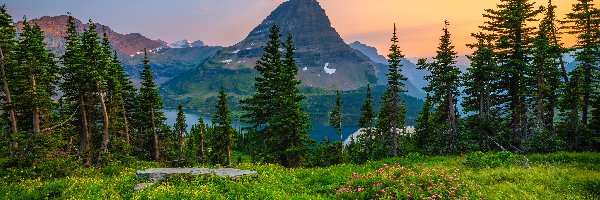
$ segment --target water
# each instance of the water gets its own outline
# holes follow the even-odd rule
[[[311,121],[312,129],[310,133],[311,138],[317,141],[322,141],[325,137],[329,137],[330,141],[338,141],[340,136],[335,133],[335,129],[331,127],[317,122]],[[191,130],[191,126],[197,124],[201,116],[205,124],[212,125],[212,116],[209,116],[196,110],[184,109],[184,111],[186,118],[187,130]],[[163,109],[162,111],[165,115],[167,119],[166,123],[172,127],[175,125],[178,109]],[[359,129],[359,126],[343,126],[342,129],[344,139]],[[247,127],[248,125],[241,122],[237,119],[233,119],[233,126],[238,130],[243,127]]]

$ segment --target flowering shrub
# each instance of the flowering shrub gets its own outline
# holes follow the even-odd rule
[[[445,169],[431,168],[427,168],[423,165],[412,168],[403,167],[398,164],[391,166],[385,165],[374,173],[360,174],[355,172],[343,186],[337,190],[337,196],[342,199],[378,199],[382,198],[395,199],[467,199],[472,193],[467,183],[459,177],[459,170],[449,171]]]

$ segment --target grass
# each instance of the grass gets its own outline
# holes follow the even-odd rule
[[[152,167],[161,167],[157,163],[137,161],[116,162],[100,168],[76,168],[65,177],[43,177],[31,179],[9,174],[25,173],[16,169],[11,169],[2,173],[0,181],[0,199],[174,199],[317,199],[354,198],[335,194],[341,188],[346,187],[346,182],[352,178],[354,173],[362,174],[373,173],[387,164],[432,169],[437,168],[452,171],[459,170],[459,179],[469,181],[471,199],[477,198],[496,199],[600,199],[600,153],[561,153],[528,155],[530,168],[523,167],[523,159],[520,155],[498,156],[498,152],[460,156],[443,156],[425,157],[417,155],[411,155],[400,158],[394,158],[357,165],[346,164],[321,168],[296,168],[290,169],[268,164],[244,163],[235,166],[236,168],[255,170],[260,174],[258,178],[243,178],[239,180],[231,180],[215,177],[200,177],[182,176],[170,178],[140,191],[133,191],[133,185],[146,181],[135,177],[135,170]],[[473,162],[479,160],[492,160],[488,158],[494,158],[494,162],[488,161],[481,163]]]

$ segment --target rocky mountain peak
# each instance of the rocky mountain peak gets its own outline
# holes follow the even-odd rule
[[[355,89],[375,82],[374,63],[370,60],[348,46],[333,27],[325,11],[316,0],[289,0],[278,7],[265,19],[242,41],[233,46],[224,49],[214,57],[206,62],[204,66],[215,68],[221,67],[229,69],[252,68],[256,62],[264,53],[262,48],[268,41],[269,28],[275,25],[279,26],[284,40],[288,33],[292,35],[296,50],[296,57],[299,68],[298,77],[304,85],[314,87],[326,89],[347,90]]]

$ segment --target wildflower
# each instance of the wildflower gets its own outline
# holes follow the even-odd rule
[[[358,186],[357,191],[357,192],[361,192],[362,190],[361,186]]]
[[[385,189],[383,189],[379,192],[384,193],[385,193]]]
[[[407,194],[406,197],[407,199],[411,199],[411,195],[409,194]]]
[[[383,186],[382,185],[382,183],[380,182],[376,185],[379,187]]]
[[[354,172],[353,175],[354,178],[358,178],[358,173],[356,172]]]

